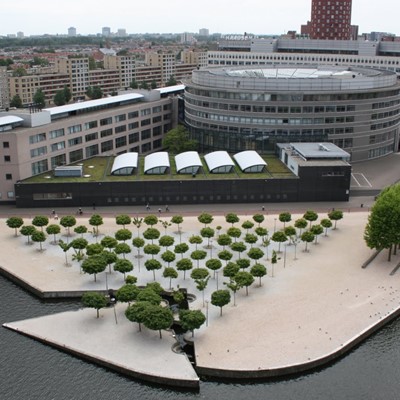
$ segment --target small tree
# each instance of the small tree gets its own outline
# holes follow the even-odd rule
[[[141,324],[144,322],[146,315],[147,308],[151,305],[151,303],[146,301],[139,301],[129,306],[128,307],[125,311],[125,315],[126,317],[129,321],[138,323],[139,327],[139,331],[141,331]]]
[[[199,243],[200,245],[203,241],[202,237],[198,235],[192,235],[189,239],[189,243],[191,244],[195,244],[195,249],[197,252],[197,247]]]
[[[318,236],[323,233],[323,227],[319,224],[317,224],[312,226],[310,231],[315,235],[315,244],[318,244]]]
[[[202,228],[200,232],[201,237],[206,238],[207,238],[207,248],[210,248],[210,239],[214,237],[215,232],[214,229],[213,229],[209,227],[204,227],[206,228]]]
[[[118,259],[117,255],[112,251],[104,250],[101,254],[105,257],[107,264],[109,268],[109,273],[112,274],[111,265],[115,263]]]
[[[244,269],[243,270],[249,267],[250,265],[250,260],[246,258],[244,258],[236,260],[236,262],[240,269]]]
[[[115,253],[119,255],[122,254],[122,255],[125,260],[127,254],[131,253],[131,247],[126,243],[119,243],[115,246],[114,251]]]
[[[247,233],[244,238],[244,240],[245,242],[250,244],[250,247],[257,242],[258,238],[256,235],[249,233]]]
[[[188,258],[182,258],[181,260],[177,261],[176,266],[177,270],[180,271],[184,271],[184,281],[186,276],[186,271],[190,270],[193,268],[193,264],[191,260]]]
[[[315,212],[311,210],[307,210],[303,216],[304,219],[310,223],[309,226],[310,230],[311,229],[312,223],[318,219],[318,214]]]
[[[14,96],[13,97],[10,102],[10,107],[20,108],[24,107],[23,106],[22,100],[18,94]]]
[[[140,248],[142,248],[145,244],[145,242],[142,238],[138,237],[137,237],[132,239],[132,245],[137,248],[137,258],[139,258],[141,257],[140,252]]]
[[[139,234],[140,228],[143,222],[143,218],[135,217],[132,219],[132,223],[137,229],[137,236],[139,236]]]
[[[324,219],[322,219],[320,223],[321,225],[325,230],[325,236],[328,236],[328,229],[332,227],[332,225],[333,225],[331,220],[326,218]]]
[[[61,248],[65,255],[65,265],[67,266],[71,265],[68,262],[68,258],[67,253],[70,248],[70,244],[63,242],[65,241],[59,240],[58,244],[60,248]]]
[[[232,213],[228,213],[225,217],[226,222],[231,224],[232,226],[232,228],[235,223],[239,222],[239,216],[238,218],[237,214]]]
[[[284,230],[285,228],[286,223],[291,221],[291,214],[288,212],[284,212],[279,214],[279,221],[284,223],[283,228]]]
[[[121,214],[116,216],[116,224],[118,225],[122,225],[123,227],[124,230],[125,228],[125,226],[131,224],[131,220],[132,221],[130,216],[125,214]]]
[[[49,221],[49,218],[45,216],[39,215],[37,216],[35,216],[32,221],[32,225],[33,225],[36,227],[40,227],[42,232],[43,232],[43,227],[48,225]]]
[[[239,271],[234,277],[233,279],[240,285],[238,286],[245,287],[246,289],[246,296],[248,296],[248,288],[254,281],[254,277],[250,272],[244,271]]]
[[[18,235],[18,230],[24,223],[23,219],[20,217],[11,217],[6,220],[7,227],[14,229],[15,236],[17,237]]]
[[[189,246],[185,243],[181,243],[177,245],[175,245],[174,252],[177,254],[181,254],[181,258],[183,258],[183,254],[187,252],[189,250]]]
[[[60,221],[60,225],[66,229],[67,231],[67,235],[70,236],[70,228],[71,228],[76,225],[76,219],[74,216],[70,215],[66,215],[63,217],[61,217]]]
[[[160,251],[161,250],[160,246],[153,244],[148,244],[144,246],[144,253],[152,256],[152,259],[154,259],[154,255],[157,255]]]
[[[262,227],[258,226],[260,227],[255,228],[255,233],[262,238],[263,241],[264,237],[268,235],[268,230],[266,228]]]
[[[103,225],[103,219],[100,215],[96,214],[94,214],[90,217],[89,222],[89,223],[93,228],[93,233],[96,238],[99,234],[99,226]]]
[[[102,253],[104,249],[102,245],[98,243],[94,243],[90,244],[87,244],[86,249],[86,253],[89,257],[90,256]]]
[[[165,267],[163,273],[163,277],[169,279],[169,289],[171,289],[172,285],[172,279],[176,279],[178,276],[178,272],[172,267]]]
[[[126,229],[122,228],[124,229],[120,229],[115,232],[115,238],[120,241],[126,242],[126,241],[131,239],[132,238],[132,234],[130,230]]]
[[[240,237],[242,232],[241,231],[239,228],[234,227],[230,227],[227,231],[227,233],[230,237],[234,238],[235,241]]]
[[[146,216],[143,221],[146,225],[151,226],[151,227],[157,224],[158,222],[158,217],[155,215],[151,214]]]
[[[165,236],[161,236],[159,240],[159,245],[166,248],[166,249],[174,244],[175,240],[173,237],[168,235],[163,235]]]
[[[151,303],[149,304],[158,305],[162,302],[162,297],[155,291],[150,287],[146,287],[142,289],[138,293],[137,297],[137,301],[145,301]]]
[[[160,339],[162,339],[162,335],[161,331],[169,328],[173,323],[173,316],[172,312],[169,308],[165,308],[158,305],[151,305],[146,308],[144,318],[143,324],[149,329],[154,330],[159,330]]]
[[[130,306],[130,302],[134,301],[136,298],[140,290],[136,285],[132,284],[126,284],[121,287],[121,288],[117,290],[116,295],[117,300],[121,302],[127,302]]]
[[[222,266],[222,262],[218,259],[208,259],[206,262],[206,267],[211,270],[214,271],[214,278],[215,280],[215,275],[216,271],[218,271]]]
[[[106,297],[102,294],[97,292],[86,292],[82,297],[82,302],[85,307],[93,308],[96,309],[96,317],[99,318],[99,310],[107,306],[107,301]]]
[[[100,243],[102,246],[110,251],[111,251],[116,247],[118,243],[117,239],[111,236],[104,236],[101,241]]]
[[[172,223],[177,225],[178,232],[179,234],[181,233],[180,224],[182,224],[183,220],[183,217],[180,215],[174,215],[171,219],[171,221]]]
[[[106,269],[107,263],[107,261],[104,256],[100,254],[96,254],[96,255],[91,256],[84,260],[81,267],[84,273],[94,275],[94,280],[96,283],[97,279],[97,274],[102,272]]]
[[[32,234],[31,237],[32,241],[35,242],[39,243],[41,253],[43,250],[42,244],[46,239],[46,237],[44,232],[35,230]]]
[[[240,290],[241,287],[239,283],[234,280],[232,276],[229,281],[230,282],[224,282],[224,283],[227,287],[227,288],[231,290],[233,294],[233,305],[236,306],[236,292]]]
[[[280,252],[281,243],[283,243],[287,241],[287,237],[286,234],[282,231],[277,231],[272,235],[271,240],[275,242],[278,242],[278,252]]]
[[[80,225],[74,228],[74,232],[81,235],[82,239],[83,238],[83,234],[86,233],[87,233],[88,229],[85,225]]]
[[[260,225],[265,219],[264,215],[260,214],[255,214],[254,216],[253,214],[253,219],[257,224],[258,222],[258,226],[260,226]]]
[[[175,253],[169,250],[168,250],[161,254],[161,256],[162,260],[167,263],[168,268],[169,267],[171,262],[173,262],[176,258],[176,257]]]
[[[296,238],[297,232],[294,226],[288,226],[284,228],[284,232],[287,237],[288,237],[290,241],[289,245],[291,243],[293,243],[295,236]]]
[[[222,316],[222,308],[229,303],[231,298],[230,294],[228,290],[218,290],[214,292],[213,292],[211,296],[211,304],[215,306],[220,307],[220,316]]]
[[[46,233],[49,235],[53,235],[53,244],[57,244],[57,242],[56,235],[60,233],[61,230],[59,225],[55,224],[51,224],[46,227]]]
[[[333,221],[335,221],[334,228],[332,229],[336,229],[337,223],[337,221],[342,219],[343,217],[343,212],[339,210],[332,210],[328,215],[329,219]]]
[[[133,266],[132,262],[126,259],[117,259],[114,264],[114,270],[119,272],[123,274],[125,280],[126,273],[127,273],[133,270]]]
[[[223,275],[224,277],[233,278],[240,270],[240,268],[238,264],[233,262],[228,262],[224,268],[223,269]]]
[[[157,260],[153,259],[146,260],[145,267],[148,271],[152,271],[153,273],[153,278],[155,282],[155,271],[161,269],[162,267],[161,263]]]
[[[222,234],[218,236],[218,238],[217,243],[224,248],[222,249],[225,250],[225,246],[228,246],[232,244],[232,238],[227,234]]]
[[[153,242],[160,237],[160,232],[158,229],[154,228],[147,228],[143,233],[143,237],[147,240],[151,240],[153,244]]]
[[[194,335],[194,330],[199,328],[203,325],[206,320],[206,318],[204,314],[199,310],[187,310],[183,309],[179,311],[179,319],[181,323],[182,329],[192,331],[192,338]]]
[[[254,227],[254,223],[248,220],[247,220],[242,223],[242,228],[247,230],[245,231],[248,233],[249,233],[249,229],[252,229]]]
[[[45,96],[42,90],[40,89],[38,89],[35,93],[33,97],[33,102],[41,109],[45,107]]]
[[[241,253],[247,250],[247,246],[242,242],[235,242],[231,244],[230,248],[234,251],[238,253],[239,258],[240,260],[241,254]],[[246,234],[246,236],[248,235],[250,234]]]
[[[305,250],[303,251],[307,252],[309,251],[307,246],[309,242],[310,243],[313,242],[315,235],[310,231],[306,231],[301,235],[301,239],[304,243],[305,241]]]
[[[250,271],[250,272],[254,277],[258,277],[259,279],[259,285],[261,288],[262,284],[261,280],[266,274],[267,276],[267,270],[265,266],[261,264],[258,263],[254,265],[253,266]]]
[[[213,220],[214,219],[212,215],[207,213],[203,213],[198,216],[198,221],[203,224],[204,224],[205,227],[210,224]]]
[[[207,255],[207,252],[203,250],[196,250],[192,252],[190,256],[192,259],[197,261],[197,268],[199,268],[199,261],[205,259]]]
[[[299,229],[299,236],[303,235],[302,234],[302,230],[306,228],[308,224],[306,219],[302,218],[298,219],[297,219],[294,224],[295,228]]]
[[[227,250],[224,250],[218,253],[218,258],[225,261],[226,263],[233,258],[233,254]]]
[[[247,254],[250,259],[255,260],[255,263],[264,256],[264,252],[259,248],[255,247],[256,248],[251,248]]]

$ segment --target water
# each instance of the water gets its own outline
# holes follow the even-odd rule
[[[332,365],[311,373],[292,378],[273,381],[237,382],[232,383],[226,382],[203,381],[199,393],[183,392],[139,382],[86,362],[3,328],[0,329],[0,400],[6,400],[76,400],[142,399],[140,400],[223,399],[237,400],[248,399],[284,400],[299,399],[315,400],[336,399],[366,400],[373,399],[398,400],[400,396],[399,368],[400,364],[400,318],[380,331],[346,356]],[[0,276],[0,323],[9,322],[78,308],[79,304],[75,302],[49,303],[41,301]],[[268,334],[268,321],[266,321],[264,333]]]

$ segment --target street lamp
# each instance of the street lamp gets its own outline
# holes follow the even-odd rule
[[[219,271],[218,270],[214,272],[216,272],[216,290],[220,289],[219,288],[219,278],[218,280],[219,275]]]
[[[208,308],[209,302],[208,300],[205,300],[206,306],[206,327],[208,327],[208,315],[209,317],[208,312],[209,306]]]
[[[277,218],[274,218],[274,234],[276,232],[276,228]]]

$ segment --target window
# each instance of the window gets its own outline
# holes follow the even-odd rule
[[[122,115],[118,115],[114,117],[115,122],[117,123],[123,121],[127,120],[126,119],[126,114],[120,114]]]
[[[158,136],[162,135],[162,131],[161,126],[157,126],[153,128],[153,136]]]
[[[142,120],[141,123],[142,128],[143,126],[147,126],[151,124],[151,120],[150,118],[148,119]]]
[[[92,133],[85,135],[85,141],[87,142],[92,141],[98,139],[98,134],[99,133],[95,132],[93,133]]]
[[[88,122],[84,124],[84,130],[87,130],[95,128],[98,126],[97,123],[97,121],[90,121],[92,122]]]
[[[110,136],[114,133],[113,132],[112,128],[104,130],[103,130],[99,133],[101,133],[101,138],[105,137]]]
[[[129,123],[128,126],[128,130],[132,130],[138,128],[139,124],[138,122],[132,122],[134,123]]]
[[[124,137],[116,138],[115,141],[115,147],[117,148],[122,147],[127,145],[127,139],[124,135]]]
[[[4,158],[4,162],[11,162],[11,156],[7,155],[5,155]]]
[[[157,149],[162,147],[162,140],[160,139],[156,139],[158,140],[153,141],[153,149]]]
[[[62,154],[51,158],[51,168],[53,169],[58,166],[61,166],[66,164],[66,155],[64,154]]]
[[[7,194],[7,196],[9,199],[14,198],[14,192],[12,191],[8,191]]]
[[[99,148],[98,144],[97,144],[90,146],[86,147],[85,151],[86,155],[86,158],[90,158],[91,157],[99,154]]]
[[[100,126],[104,126],[107,125],[112,124],[112,117],[108,117],[108,118],[101,119],[100,122]]]
[[[12,180],[12,174],[11,173],[7,173],[6,175],[5,173],[6,180]]]
[[[72,151],[69,153],[69,157],[70,163],[72,163],[83,159],[83,149],[77,149],[79,150]]]
[[[122,126],[115,127],[115,134],[122,133],[120,132],[125,132],[126,130],[126,125],[120,125]]]
[[[128,113],[128,119],[138,118],[139,114],[138,111],[136,111]]]
[[[32,175],[36,175],[48,171],[48,161],[46,160],[40,160],[42,161],[35,162],[31,164]]]
[[[69,147],[75,146],[81,144],[82,142],[83,141],[81,135],[80,137],[72,138],[74,139],[69,139],[68,142]]]
[[[102,142],[101,145],[101,153],[102,153],[113,150],[113,140],[107,140],[109,141]]]
[[[162,121],[162,116],[155,116],[157,117],[153,117],[153,123],[157,123]]]
[[[61,150],[65,148],[65,141],[60,142],[56,143],[55,143],[51,145],[51,150],[52,152]]]
[[[144,109],[140,111],[140,115],[143,116],[149,115],[151,114],[151,110],[149,107],[148,109]]]
[[[151,131],[152,130],[148,129],[141,132],[141,139],[142,141],[147,139],[151,138]]]
[[[31,158],[44,155],[47,154],[47,146],[43,146],[43,147],[36,148],[31,150],[30,151]]]
[[[77,124],[79,125],[73,125],[75,126],[68,127],[68,134],[72,134],[75,133],[80,132],[82,131],[82,127],[81,124]]]
[[[135,143],[139,141],[139,134],[138,132],[134,132],[136,133],[129,134],[128,139],[130,144],[133,143]]]
[[[9,148],[10,146],[9,147],[9,142],[3,142],[3,148]]]
[[[59,137],[64,136],[64,129],[58,129],[56,130],[50,131],[49,133],[49,137],[50,139],[54,139]]]
[[[154,113],[158,113],[162,111],[162,107],[160,106],[155,106],[157,107],[153,107],[152,112]]]
[[[151,151],[151,142],[150,142],[143,144],[141,147],[141,152],[144,153]]]
[[[46,139],[46,133],[38,133],[40,134],[33,135],[29,137],[29,143],[32,144],[47,140]]]

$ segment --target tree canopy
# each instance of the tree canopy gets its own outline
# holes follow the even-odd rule
[[[191,151],[196,150],[198,145],[197,141],[190,139],[189,133],[186,128],[182,125],[178,125],[177,127],[172,129],[165,134],[163,141],[163,147],[173,154],[178,154],[187,151]]]

